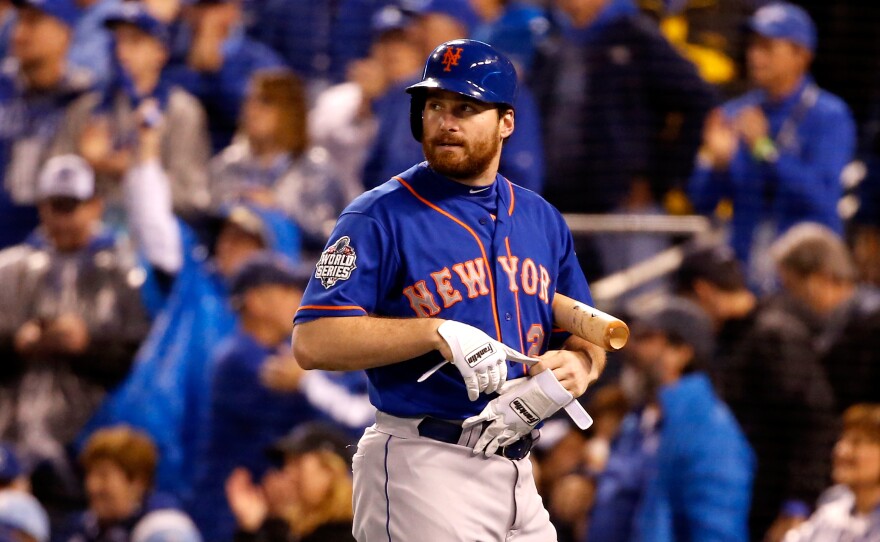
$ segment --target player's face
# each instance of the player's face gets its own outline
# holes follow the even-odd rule
[[[488,172],[494,177],[500,157],[502,140],[513,132],[513,111],[508,111],[503,114],[493,105],[477,101],[453,92],[434,90],[428,93],[423,114],[423,151],[431,167],[440,174],[465,183],[474,182]]]
[[[836,444],[833,453],[833,463],[832,476],[835,483],[844,484],[854,489],[880,486],[880,441],[859,430],[846,430]]]

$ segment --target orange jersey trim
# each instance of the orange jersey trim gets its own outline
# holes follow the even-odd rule
[[[515,199],[513,185],[509,180],[505,179],[507,181],[510,193],[511,200],[508,212],[509,215],[512,216],[514,209],[515,203]]]
[[[298,308],[297,312],[308,310],[335,310],[339,311],[354,310],[358,310],[367,313],[367,311],[361,307],[352,305],[350,306],[342,306],[320,305],[305,305]]]
[[[518,295],[518,291],[514,291],[515,302],[516,306],[517,323],[517,327],[519,336],[520,344],[520,351],[525,354],[524,342],[522,332],[521,315]],[[507,253],[508,261],[512,259],[511,249],[509,243],[509,238],[505,236],[505,245]]]
[[[492,267],[484,247],[478,236],[468,225],[423,197],[414,190],[414,188],[400,177],[393,177],[397,180],[416,198],[430,208],[445,216],[469,232],[475,240],[480,248],[483,259],[487,267],[487,275],[489,279],[490,294],[492,298],[492,304],[493,316],[496,329],[496,336],[498,341],[502,341],[500,322],[496,305],[494,286],[494,282],[492,276]]]

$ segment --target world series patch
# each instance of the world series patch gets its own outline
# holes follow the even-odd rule
[[[317,264],[314,277],[320,280],[322,285],[327,289],[334,285],[337,281],[349,279],[353,270],[356,268],[356,253],[354,247],[350,245],[350,237],[344,236],[339,239],[322,253]]]

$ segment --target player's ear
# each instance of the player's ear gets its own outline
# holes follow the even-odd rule
[[[500,136],[502,140],[507,138],[514,132],[514,111],[511,107],[506,109],[499,109],[499,114]]]

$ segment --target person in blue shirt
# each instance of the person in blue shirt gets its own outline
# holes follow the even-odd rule
[[[528,455],[542,421],[564,407],[582,429],[590,422],[575,400],[604,369],[604,350],[552,326],[552,304],[557,291],[591,304],[588,284],[576,262],[571,234],[558,211],[533,192],[516,185],[498,173],[503,141],[515,131],[517,75],[513,63],[486,43],[463,39],[442,43],[428,56],[422,81],[409,87],[412,138],[421,143],[426,159],[356,199],[342,213],[311,278],[294,321],[292,348],[303,369],[366,370],[371,401],[378,409],[376,424],[365,431],[354,459],[354,535],[357,540],[492,540],[553,541],[557,535],[537,492]]]
[[[44,1],[16,0],[10,55],[0,66],[0,179],[0,249],[21,242],[37,225],[35,202],[38,172],[47,158],[54,154],[52,147],[71,103],[92,88],[91,76],[87,73],[71,68],[66,59],[79,12],[72,0],[48,0]]]
[[[217,152],[229,144],[236,130],[241,107],[246,95],[251,75],[259,69],[283,67],[284,63],[280,56],[269,47],[247,36],[243,26],[241,7],[238,0],[198,0],[192,7],[192,37],[185,66],[173,66],[169,71],[169,78],[200,99],[207,113],[213,151]]]
[[[803,221],[819,222],[839,233],[844,228],[836,208],[842,193],[840,176],[843,169],[854,158],[856,129],[848,106],[839,98],[819,88],[808,72],[816,47],[816,30],[813,22],[802,8],[782,1],[763,6],[751,18],[748,25],[753,34],[747,53],[748,70],[755,89],[725,104],[707,119],[697,165],[689,184],[688,192],[696,211],[710,214],[723,198],[732,202],[731,242],[738,257],[747,264],[747,275],[752,288],[763,291],[774,288],[772,261],[762,256],[774,239],[794,224]]]
[[[244,467],[259,479],[271,467],[264,450],[296,425],[327,418],[321,407],[311,403],[311,397],[332,394],[334,385],[328,383],[330,378],[320,373],[305,374],[290,354],[288,343],[291,316],[295,313],[312,270],[311,266],[295,266],[288,260],[268,251],[250,257],[230,280],[230,300],[239,317],[239,324],[234,333],[225,339],[213,353],[211,403],[205,438],[198,452],[193,498],[187,507],[207,540],[230,540],[235,530],[235,522],[224,492],[224,483],[235,468]],[[361,414],[355,428],[361,430],[371,421],[372,413],[364,392],[358,396],[338,395],[332,400],[351,414],[358,410]],[[283,371],[294,374],[285,378],[287,385],[279,385],[279,373]]]
[[[730,411],[715,393],[707,375],[702,371],[712,357],[713,341],[708,315],[695,304],[682,298],[663,298],[639,315],[633,327],[633,341],[629,347],[635,369],[646,383],[646,404],[626,417],[613,444],[606,468],[599,477],[586,540],[593,542],[678,542],[718,540],[747,542],[748,538],[748,516],[755,461],[751,448]]]

